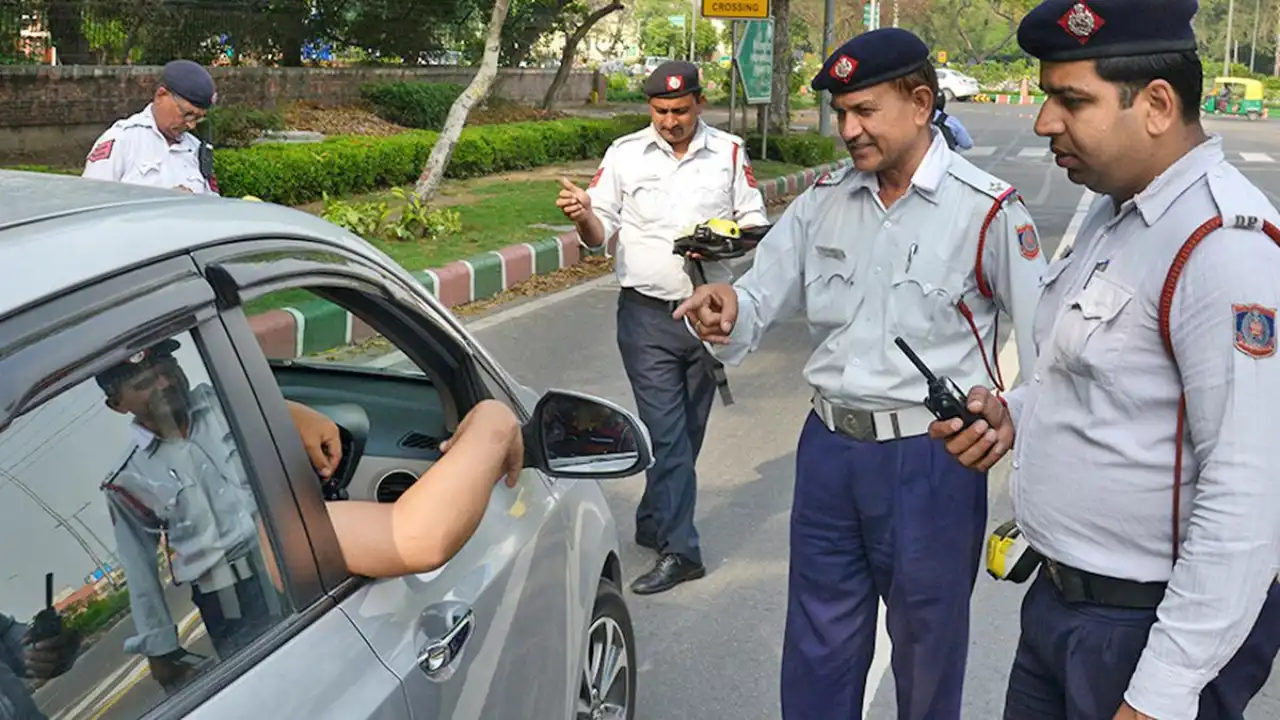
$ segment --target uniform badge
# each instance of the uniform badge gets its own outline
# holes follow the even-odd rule
[[[604,167],[599,167],[590,182],[588,188],[595,188],[598,184],[601,178],[604,171]]]
[[[679,91],[683,86],[683,78],[678,75],[674,75],[667,78],[666,84],[668,91]]]
[[[1099,15],[1082,0],[1073,5],[1071,9],[1059,19],[1058,24],[1072,36],[1078,40],[1082,45],[1087,43],[1092,37],[1105,23],[1104,19]]]
[[[114,139],[109,139],[98,144],[92,149],[87,158],[87,162],[95,162],[107,159],[111,156],[114,145]]]
[[[1235,347],[1248,356],[1261,359],[1274,355],[1276,350],[1276,309],[1254,304],[1233,304],[1232,308],[1234,317],[1235,333]]]
[[[1030,224],[1021,225],[1016,228],[1020,251],[1023,257],[1031,260],[1039,256],[1040,251],[1040,247],[1037,235],[1034,226]]]
[[[757,181],[754,174],[754,171],[750,163],[749,159],[744,159],[744,173],[749,187],[754,188],[758,187]]]
[[[833,65],[830,71],[831,76],[843,83],[848,81],[855,71],[858,65],[857,61],[845,55],[841,55]]]

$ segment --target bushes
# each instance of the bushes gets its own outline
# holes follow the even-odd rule
[[[243,105],[216,106],[209,111],[206,121],[212,125],[214,146],[222,148],[239,148],[246,147],[265,132],[283,130],[285,126],[283,117],[280,113],[258,109]],[[203,137],[203,128],[197,130],[197,135]]]
[[[254,195],[266,201],[294,205],[320,200],[324,195],[340,196],[411,183],[417,178],[435,142],[436,132],[413,131],[390,137],[338,137],[312,144],[264,144],[242,150],[225,150],[215,153],[215,168],[223,196]],[[474,177],[562,162],[599,158],[614,139],[648,125],[648,116],[626,115],[608,119],[571,119],[466,128],[462,133],[445,176],[453,178]]]
[[[376,113],[384,119],[404,127],[440,131],[453,104],[463,91],[463,86],[454,84],[406,83],[388,83],[384,84],[368,84],[361,87],[362,97],[372,105]]]
[[[835,140],[815,133],[805,133],[783,136],[770,135],[768,139],[768,159],[810,168],[835,161],[839,155]],[[756,133],[745,138],[750,157],[757,159],[762,156],[762,137]]]

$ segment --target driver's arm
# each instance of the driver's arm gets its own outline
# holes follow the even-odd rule
[[[286,399],[286,405],[298,431],[311,463],[321,477],[328,479],[336,469],[342,454],[340,437],[337,425],[325,415],[303,404]]]
[[[433,571],[448,562],[471,537],[483,516],[495,481],[505,476],[510,487],[515,485],[523,465],[524,450],[519,422],[508,407],[488,399],[469,411],[452,438],[442,446],[446,454],[430,468],[393,504],[364,501],[339,501],[326,504],[346,566],[351,573],[369,577],[391,577]]]

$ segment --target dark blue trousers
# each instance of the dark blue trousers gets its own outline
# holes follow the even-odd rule
[[[647,472],[645,490],[636,512],[636,536],[654,538],[661,553],[677,553],[695,562],[702,563],[699,539],[693,523],[697,492],[695,466],[701,448],[716,390],[702,344],[690,333],[683,321],[673,320],[674,306],[624,290],[620,295],[617,310],[617,342],[641,420],[646,424],[652,440],[655,462]]]
[[[987,511],[986,474],[963,469],[939,443],[923,436],[881,443],[859,442],[831,432],[811,413],[800,437],[791,524],[789,590],[781,679],[782,716],[786,720],[851,720],[861,717],[867,675],[873,657],[879,598],[885,601],[899,716],[905,720],[959,720],[968,643],[970,599],[982,555]]]
[[[1156,621],[1156,611],[1067,604],[1042,571],[1027,592],[1021,609],[1021,633],[1006,695],[1005,720],[1111,720],[1121,705],[1130,680],[1145,647],[1150,628]],[[1202,693],[1198,720],[1242,720],[1244,709],[1266,682],[1280,646],[1280,585],[1273,584],[1263,609],[1244,645]]]

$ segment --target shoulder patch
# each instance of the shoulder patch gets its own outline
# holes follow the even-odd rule
[[[598,184],[602,176],[605,169],[603,166],[600,166],[595,173],[592,178],[588,185],[588,189],[595,188]]]
[[[827,171],[816,180],[815,186],[834,186],[838,185],[848,176],[852,166],[846,166],[833,170]]]
[[[1033,260],[1039,256],[1040,252],[1040,246],[1035,228],[1033,224],[1018,225],[1016,229],[1020,252],[1025,259]]]
[[[1276,310],[1256,304],[1232,304],[1235,331],[1234,336],[1236,349],[1251,357],[1260,359],[1270,357],[1276,353]]]
[[[97,143],[87,157],[87,162],[96,162],[108,159],[111,155],[114,147],[115,139],[113,138]]]

